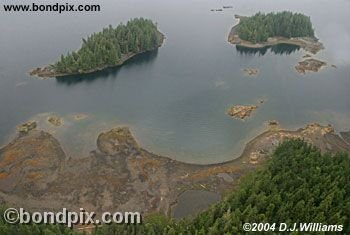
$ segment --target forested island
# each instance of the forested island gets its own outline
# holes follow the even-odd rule
[[[311,18],[300,13],[294,13],[287,11],[281,12],[274,12],[266,14],[260,12],[250,17],[246,17],[237,15],[235,17],[239,19],[239,23],[231,29],[228,40],[233,44],[252,48],[260,48],[280,44],[290,44],[299,46],[310,52],[315,53],[324,48],[315,36],[315,33],[310,19]]]
[[[32,75],[42,77],[57,77],[69,75],[90,73],[110,67],[121,65],[127,60],[136,55],[144,52],[153,50],[161,46],[165,36],[157,30],[157,25],[149,19],[139,18],[129,20],[126,24],[119,24],[115,29],[111,25],[100,32],[94,33],[83,40],[81,48],[73,52],[66,55],[61,55],[61,58],[55,63],[45,67],[33,69],[29,74]]]
[[[298,13],[294,13],[285,11],[285,12],[262,14],[264,13],[258,13],[250,17],[243,18],[237,28],[237,33],[240,38],[254,43],[261,42],[265,42],[269,37],[273,37],[280,36],[288,38],[295,37],[314,37],[314,32],[310,18],[302,14]]]

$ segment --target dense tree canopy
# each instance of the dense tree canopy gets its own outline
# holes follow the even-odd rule
[[[304,15],[299,13],[295,13],[284,11],[285,12],[271,13],[266,14],[258,13],[253,16],[249,17],[242,17],[240,22],[237,28],[237,33],[240,38],[254,43],[268,41],[266,40],[270,37],[280,36],[289,38],[294,37],[314,37],[314,32],[310,18]]]
[[[126,25],[121,24],[114,28],[110,25],[108,28],[104,28],[101,32],[95,33],[84,39],[81,47],[78,51],[66,54],[66,56],[62,55],[60,60],[53,65],[54,70],[59,73],[81,73],[105,67],[119,64],[125,60],[131,53],[134,54],[154,49],[160,45],[162,38],[162,36],[157,29],[157,26],[151,20],[140,18],[134,18],[136,19],[129,20]]]
[[[248,222],[293,223],[319,223],[333,225],[344,225],[341,234],[350,234],[350,159],[344,154],[331,155],[327,154],[322,155],[318,149],[309,145],[301,140],[290,140],[280,145],[273,154],[265,166],[243,179],[239,186],[221,202],[190,220],[184,220],[177,222],[160,215],[151,215],[140,225],[109,225],[100,227],[91,234],[98,235],[134,235],[138,234],[143,235],[200,235],[245,234],[242,230],[242,223]],[[29,225],[9,225],[0,220],[0,228],[1,234],[57,234],[69,234],[73,231],[65,230],[59,225],[50,226],[36,225],[31,229]]]

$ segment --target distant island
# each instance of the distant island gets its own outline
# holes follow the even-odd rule
[[[30,71],[30,75],[46,78],[51,77],[58,77],[70,75],[83,74],[91,73],[97,71],[110,67],[121,65],[126,61],[136,55],[144,52],[154,50],[161,46],[164,40],[164,35],[157,30],[157,25],[148,19],[140,18],[136,18],[128,21],[125,25],[120,23],[115,29],[111,25],[100,32],[94,33],[85,39],[84,39],[80,49],[66,55],[61,55],[61,58],[55,63],[42,68],[36,68]]]
[[[262,48],[267,46],[271,46],[279,44],[289,44],[299,46],[307,51],[315,54],[320,50],[324,48],[315,36],[310,17],[304,15],[299,13],[294,13],[287,11],[265,14],[260,12],[250,17],[235,15],[235,18],[239,19],[239,23],[232,28],[228,38],[230,43],[250,48]]]

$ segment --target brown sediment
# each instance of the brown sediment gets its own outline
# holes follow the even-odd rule
[[[64,73],[58,72],[53,69],[52,65],[45,66],[43,67],[39,67],[32,69],[29,73],[30,76],[36,76],[40,78],[47,78],[60,77],[74,75],[87,74],[103,70],[107,68],[119,66],[123,64],[128,60],[139,54],[141,54],[148,51],[142,51],[138,53],[133,53],[123,54],[121,59],[117,62],[114,64],[101,66],[87,71],[74,72],[70,73]],[[160,31],[159,33],[161,37],[161,38],[160,42],[158,46],[159,47],[163,44],[165,37]]]
[[[97,148],[83,158],[67,158],[60,144],[54,137],[47,133],[39,130],[31,130],[25,135],[20,135],[0,150],[0,201],[18,207],[22,207],[28,210],[59,210],[64,207],[72,211],[82,208],[99,214],[105,211],[140,211],[143,215],[152,212],[159,212],[170,216],[171,205],[175,205],[178,195],[185,191],[192,189],[223,193],[233,188],[241,177],[252,171],[266,160],[271,152],[284,140],[294,138],[301,138],[320,148],[322,152],[334,152],[341,151],[350,152],[350,144],[346,142],[336,134],[331,126],[322,126],[318,124],[310,124],[305,127],[295,131],[283,130],[277,127],[269,129],[256,137],[247,144],[241,156],[231,161],[209,165],[187,164],[154,154],[140,147],[127,127],[120,127],[101,133],[97,140]]]

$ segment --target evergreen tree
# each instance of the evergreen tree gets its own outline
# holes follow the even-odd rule
[[[253,16],[241,18],[241,20],[237,28],[237,33],[240,38],[254,43],[265,42],[270,37],[280,36],[288,38],[295,37],[314,37],[314,30],[313,30],[310,18],[304,15],[299,13],[295,13],[284,11],[285,12],[272,13],[264,14],[259,12]]]
[[[155,49],[160,45],[162,37],[158,30],[156,25],[150,20],[142,18],[137,18],[128,21],[126,25],[121,24],[114,28],[110,25],[102,30],[101,32],[95,33],[82,40],[81,48],[75,52],[69,53],[66,56],[62,55],[59,61],[56,62],[52,67],[56,72],[63,73],[81,73],[91,71],[99,68],[121,64],[123,56],[131,53],[135,54]]]

